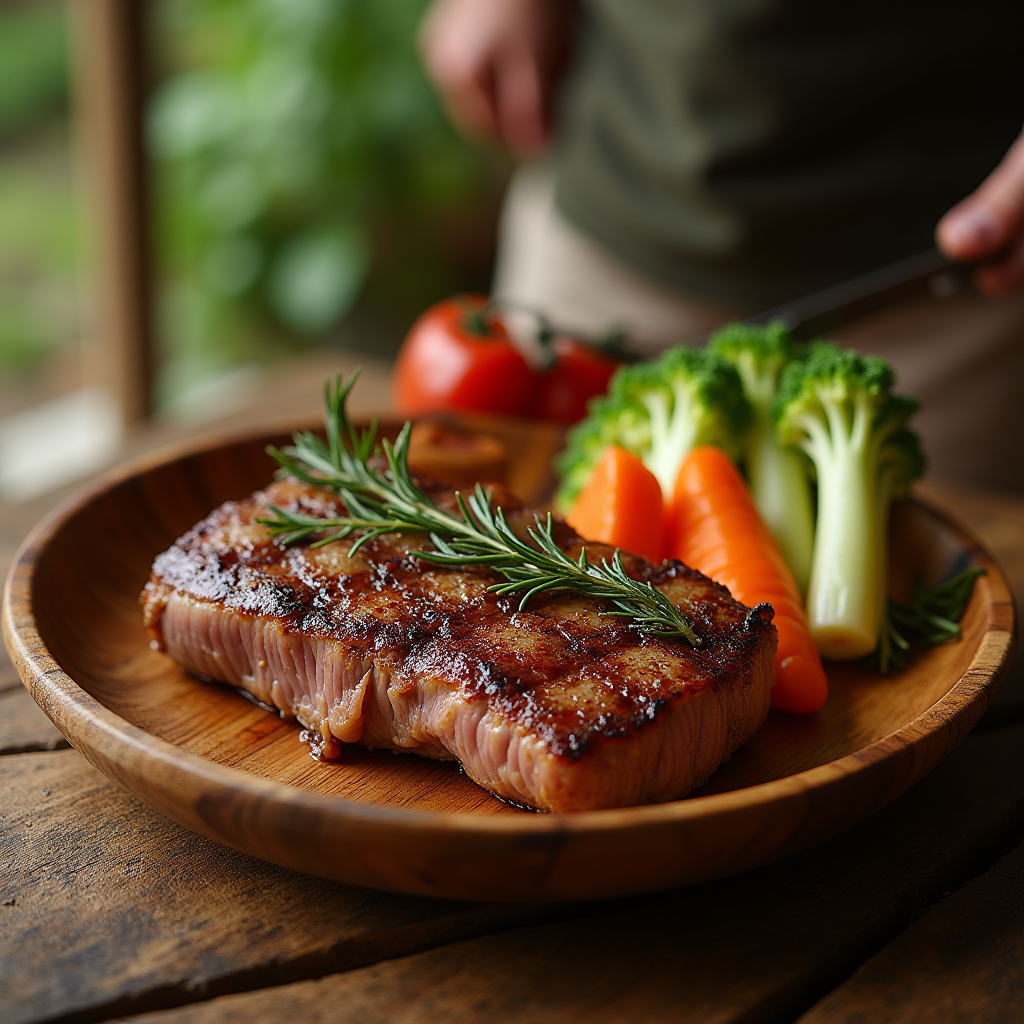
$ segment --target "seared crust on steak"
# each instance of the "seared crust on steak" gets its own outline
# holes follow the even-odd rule
[[[486,589],[499,578],[490,571],[430,567],[407,554],[425,543],[421,536],[377,538],[349,557],[349,542],[285,548],[257,521],[269,503],[327,517],[344,512],[333,494],[283,480],[248,499],[224,504],[157,558],[142,597],[146,622],[156,645],[193,673],[241,687],[322,735],[324,756],[337,756],[340,741],[461,761],[471,779],[502,797],[544,810],[571,811],[676,799],[704,781],[762,722],[768,709],[776,635],[768,605],[751,610],[733,600],[726,589],[676,561],[656,566],[632,555],[623,558],[632,577],[655,584],[692,619],[702,647],[644,636],[627,620],[601,614],[599,602],[562,592],[538,595],[520,612],[515,598],[499,598]],[[534,514],[505,493],[497,497],[517,532],[533,522]],[[578,556],[583,541],[564,523],[557,523],[555,539],[569,554]],[[452,492],[433,489],[434,501],[451,508]],[[592,560],[611,554],[610,548],[588,543]]]

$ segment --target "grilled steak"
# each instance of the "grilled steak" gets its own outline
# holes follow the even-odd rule
[[[597,601],[560,593],[538,595],[520,612],[516,600],[487,593],[497,578],[491,571],[435,568],[407,555],[425,542],[422,537],[380,537],[349,557],[349,542],[282,548],[257,521],[268,502],[327,517],[343,512],[334,495],[285,480],[246,500],[224,504],[157,558],[141,600],[154,643],[190,672],[239,687],[316,733],[321,757],[331,758],[345,742],[460,761],[471,779],[499,796],[540,809],[574,811],[676,799],[700,784],[754,732],[767,714],[776,636],[770,608],[748,609],[731,598],[726,589],[677,562],[656,566],[630,555],[623,559],[630,576],[653,582],[692,618],[703,647],[644,636],[626,620],[601,614]],[[516,531],[532,523],[534,515],[503,493],[499,499]],[[583,542],[567,525],[559,523],[555,540],[576,556]],[[441,507],[453,507],[452,494],[435,487],[431,495]],[[600,545],[586,545],[594,560],[612,553]]]

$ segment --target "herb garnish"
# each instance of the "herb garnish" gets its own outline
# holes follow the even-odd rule
[[[900,604],[890,599],[887,603],[877,648],[872,657],[872,661],[884,675],[892,668],[901,668],[910,645],[909,638],[918,638],[928,645],[936,645],[960,637],[961,630],[958,624],[970,599],[976,578],[985,572],[984,567],[974,566],[932,587],[922,587],[920,580],[915,580],[909,605]]]
[[[319,518],[269,505],[271,516],[259,520],[287,545],[318,536],[312,546],[328,544],[361,533],[350,548],[350,554],[375,537],[390,534],[426,533],[434,549],[412,551],[408,554],[431,564],[456,568],[488,567],[506,579],[488,588],[496,594],[521,594],[520,611],[534,595],[550,590],[566,590],[611,604],[604,614],[632,619],[641,633],[667,639],[684,639],[697,648],[701,643],[690,622],[660,590],[627,576],[617,548],[611,559],[591,564],[584,547],[578,559],[569,558],[554,541],[552,516],[538,517],[527,531],[533,545],[516,537],[500,507],[492,507],[492,493],[479,484],[468,497],[456,491],[457,515],[438,508],[412,478],[407,462],[411,423],[406,423],[393,444],[386,439],[377,444],[377,423],[358,431],[347,416],[346,401],[358,374],[345,382],[341,376],[325,384],[325,441],[310,432],[295,434],[292,445],[282,450],[270,447],[267,452],[281,465],[280,473],[338,494],[348,514],[337,518]],[[379,451],[387,468],[377,468],[371,460]]]

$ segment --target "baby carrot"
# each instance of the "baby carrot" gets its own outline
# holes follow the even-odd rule
[[[735,599],[752,606],[764,601],[772,604],[780,642],[776,655],[776,682],[771,697],[772,706],[786,711],[803,713],[818,710],[827,698],[827,682],[820,656],[811,637],[798,588],[772,536],[763,523],[744,482],[731,460],[718,448],[705,446],[692,449],[680,467],[668,517],[668,554],[728,587]]]
[[[579,494],[566,520],[584,539],[602,542],[645,557],[659,563],[664,556],[664,504],[659,483],[640,458],[620,447],[612,446],[605,451],[596,465],[588,482]]]

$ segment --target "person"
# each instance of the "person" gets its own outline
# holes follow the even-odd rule
[[[900,304],[833,333],[836,341],[885,356],[894,364],[902,387],[923,400],[918,422],[935,476],[1024,491],[1024,238],[1024,6],[1015,0],[865,0],[845,6],[786,0],[434,0],[421,26],[423,60],[456,124],[474,138],[500,143],[525,161],[509,188],[503,212],[494,293],[540,311],[568,330],[596,336],[612,325],[623,328],[643,352],[702,335],[725,321],[754,313],[925,250],[934,242],[951,258],[977,263],[973,288],[946,299],[925,297]]]

